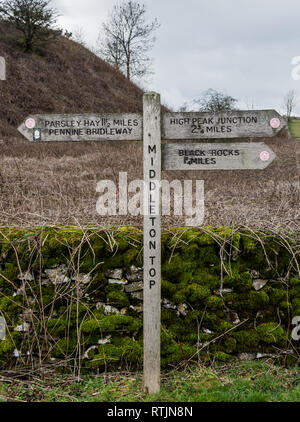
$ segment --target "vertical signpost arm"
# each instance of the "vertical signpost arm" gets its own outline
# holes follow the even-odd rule
[[[160,392],[160,342],[161,320],[161,182],[161,112],[160,95],[152,92],[144,94],[143,105],[143,123],[144,165],[144,310],[144,382],[144,390],[151,395]]]

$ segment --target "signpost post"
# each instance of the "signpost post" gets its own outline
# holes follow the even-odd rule
[[[144,166],[144,329],[144,388],[150,395],[160,392],[160,336],[161,314],[161,169],[161,139],[171,140],[180,139],[218,139],[272,137],[288,125],[285,120],[274,110],[242,111],[234,111],[219,113],[166,113],[161,117],[160,95],[155,93],[146,93],[143,100],[143,114],[88,114],[65,115],[31,115],[24,121],[17,130],[31,142],[74,141],[143,140],[144,146],[143,160]],[[229,142],[220,143],[168,144],[164,146],[163,170],[227,170],[264,169],[277,157],[268,146],[261,142]]]
[[[144,144],[144,242],[144,295],[143,314],[144,322],[143,326],[144,334],[144,390],[150,394],[154,394],[160,392],[160,352],[161,298],[161,196],[160,192],[161,188],[161,113],[160,98],[159,94],[153,93],[149,93],[144,96],[144,134],[143,138]]]

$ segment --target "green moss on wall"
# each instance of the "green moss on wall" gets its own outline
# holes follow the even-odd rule
[[[125,279],[130,271],[136,274],[143,261],[142,249],[144,233],[134,228],[120,228],[112,230],[89,228],[47,226],[34,229],[0,229],[0,316],[6,317],[7,333],[5,340],[0,341],[0,368],[8,368],[42,359],[66,360],[70,366],[79,364],[87,370],[111,370],[141,368],[143,355],[142,346],[143,336],[142,292],[138,288],[130,290],[130,284],[142,280],[129,281],[129,285],[109,283],[109,274],[117,268]],[[172,367],[182,361],[213,361],[228,362],[237,358],[240,352],[279,354],[290,348],[291,334],[291,318],[300,314],[300,303],[299,244],[290,236],[251,232],[247,230],[236,231],[231,228],[206,227],[200,229],[174,228],[162,234],[162,321],[161,354],[163,368]],[[263,280],[265,285],[256,291],[253,283],[258,279]],[[46,270],[57,271],[57,278],[49,277]],[[300,351],[297,342],[292,342],[295,352]],[[298,361],[296,352],[293,361]]]

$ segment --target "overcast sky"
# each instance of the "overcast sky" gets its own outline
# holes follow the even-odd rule
[[[288,90],[294,89],[300,98],[300,81],[293,80],[291,73],[293,67],[291,63],[293,57],[300,56],[300,0],[140,0],[146,5],[149,19],[157,18],[161,25],[156,34],[157,40],[151,55],[154,60],[154,75],[146,88],[160,92],[164,103],[176,109],[182,105],[185,101],[189,102],[199,97],[203,91],[209,88],[220,90],[238,99],[240,108],[274,108],[282,112],[283,97]],[[102,24],[113,5],[114,0],[54,0],[55,6],[62,15],[59,20],[60,26],[71,31],[82,26],[88,43],[94,46]],[[296,112],[300,115],[300,100]]]

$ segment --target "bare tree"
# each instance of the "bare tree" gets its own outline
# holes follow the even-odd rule
[[[126,62],[124,53],[120,43],[114,39],[103,38],[101,33],[100,33],[97,40],[96,50],[97,54],[98,54],[111,64],[118,70],[124,71]]]
[[[129,80],[133,77],[140,78],[150,73],[151,58],[147,57],[155,42],[154,31],[160,26],[156,19],[148,24],[146,17],[146,9],[145,5],[135,1],[124,0],[122,3],[117,3],[113,8],[107,22],[103,24],[104,36],[103,38],[101,32],[98,41],[98,52],[103,58],[119,69],[124,72]]]
[[[58,37],[62,32],[61,30],[53,28],[58,16],[56,10],[50,7],[50,0],[2,0],[0,3],[0,15],[4,20],[13,24],[23,35],[22,45],[25,52],[31,52],[37,45],[46,43]]]
[[[79,26],[78,26],[74,28],[71,38],[76,42],[81,45],[85,47],[87,47],[86,35],[83,27]]]
[[[284,98],[283,105],[283,107],[285,110],[286,115],[288,120],[290,120],[292,113],[295,108],[298,101],[295,90],[291,90],[289,91],[288,91]]]
[[[219,92],[213,89],[209,89],[204,92],[203,96],[199,99],[194,100],[194,104],[197,104],[199,111],[206,112],[211,112],[211,113],[235,110],[236,108],[237,99],[234,98],[221,92]]]

